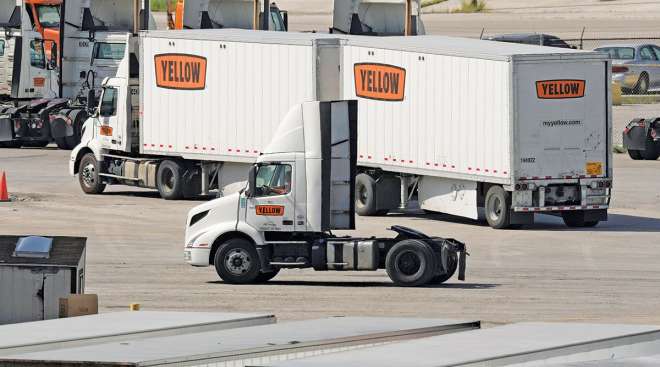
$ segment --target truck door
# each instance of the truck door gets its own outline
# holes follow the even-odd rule
[[[124,140],[124,134],[127,111],[127,101],[125,80],[113,77],[110,82],[103,87],[100,104],[95,123],[95,131],[103,143],[103,147],[109,149],[123,150]]]
[[[53,90],[58,88],[51,88],[51,78],[52,74],[49,68],[49,62],[46,57],[44,40],[42,40],[37,32],[25,31],[22,37],[15,39],[16,48],[15,52],[21,52],[21,57],[14,57],[14,71],[17,67],[19,71],[19,81],[12,80],[12,98],[48,98],[57,97]]]
[[[294,231],[295,209],[295,203],[294,194],[292,191],[292,178],[295,174],[294,170],[295,162],[286,162],[270,163],[259,166],[256,177],[256,184],[253,197],[247,198],[247,202],[245,216],[245,221],[254,228],[260,231]]]

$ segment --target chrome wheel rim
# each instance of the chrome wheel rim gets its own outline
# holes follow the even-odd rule
[[[233,249],[227,253],[225,257],[225,266],[229,272],[235,275],[242,275],[249,271],[251,267],[252,260],[250,256],[247,252],[242,249]]]

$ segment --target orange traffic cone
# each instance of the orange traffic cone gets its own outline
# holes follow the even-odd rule
[[[4,171],[0,180],[0,202],[8,202],[9,200],[8,189],[7,191],[6,175]]]

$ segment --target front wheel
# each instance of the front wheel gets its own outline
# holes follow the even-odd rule
[[[500,186],[491,186],[487,192],[485,200],[485,214],[488,224],[495,229],[504,229],[510,227],[510,193],[506,191]]]
[[[215,254],[214,259],[214,265],[217,273],[221,279],[230,284],[248,284],[257,282],[260,278],[260,264],[258,254],[253,244],[245,239],[239,238],[229,240],[220,245]],[[264,275],[261,279],[265,279]]]
[[[88,194],[99,194],[103,192],[106,186],[105,184],[101,182],[99,174],[100,172],[100,164],[92,153],[87,153],[82,157],[80,164],[79,174],[78,176],[80,185],[83,191]]]
[[[389,251],[386,258],[386,270],[389,277],[396,285],[406,287],[414,287],[423,285],[429,282],[433,277],[435,269],[435,258],[434,253],[430,246],[423,241],[408,239],[396,243]]]
[[[585,220],[585,211],[567,211],[562,213],[562,218],[565,224],[569,227],[575,228],[594,227],[600,222],[598,221],[593,221]]]

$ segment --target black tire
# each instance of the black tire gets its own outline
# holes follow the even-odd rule
[[[183,178],[183,168],[177,161],[166,160],[161,162],[158,168],[156,180],[158,190],[162,198],[166,200],[179,200],[184,197],[183,192],[184,185]]]
[[[58,148],[64,150],[70,150],[73,148],[71,147],[70,147],[65,137],[60,137],[62,138],[54,138],[54,140]]]
[[[445,270],[444,274],[434,276],[431,280],[430,283],[436,284],[440,284],[445,282],[453,277],[458,268],[458,256],[454,251],[449,257],[448,266],[449,268]]]
[[[485,199],[485,214],[487,222],[493,229],[505,229],[510,227],[510,206],[511,204],[510,193],[506,191],[500,186],[491,186],[487,192]]]
[[[647,137],[647,138],[645,142],[645,150],[639,152],[644,160],[657,160],[660,155],[660,151],[651,137]]]
[[[641,151],[628,149],[628,154],[632,160],[639,160],[643,159],[642,156]]]
[[[280,269],[278,268],[273,271],[269,272],[260,272],[255,281],[255,283],[265,283],[272,279],[279,273]]]
[[[356,176],[355,193],[355,201],[356,213],[361,216],[373,216],[378,214],[378,209],[376,205],[376,182],[370,175],[362,173]]]
[[[649,78],[647,74],[646,73],[642,73],[637,83],[633,89],[633,93],[638,95],[645,94],[648,92],[649,84]]]
[[[253,244],[245,239],[239,238],[231,239],[220,245],[215,254],[214,259],[214,265],[217,273],[222,280],[231,284],[249,284],[257,282],[260,277],[260,264],[258,254]]]
[[[566,211],[562,213],[562,218],[565,224],[569,227],[575,228],[594,227],[600,222],[598,221],[585,221],[585,211]]]
[[[79,176],[79,183],[83,191],[87,194],[101,194],[104,190],[106,186],[100,179],[99,174],[101,166],[92,153],[87,153],[81,158],[78,178]]]
[[[386,258],[386,270],[389,277],[396,285],[406,287],[414,287],[423,285],[429,282],[433,277],[436,266],[434,253],[430,246],[423,241],[408,239],[396,243],[389,251]]]
[[[88,117],[88,113],[84,110],[72,110],[69,114],[69,116],[73,122],[74,135],[65,137],[66,142],[69,148],[69,149],[73,149],[80,143],[82,135],[82,127],[84,123]]]

